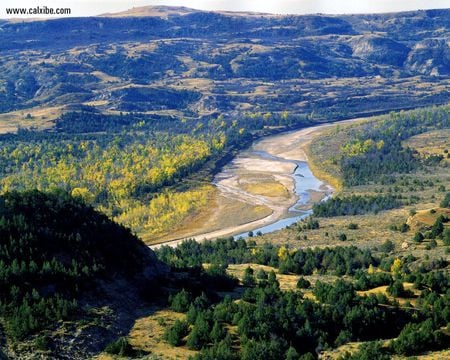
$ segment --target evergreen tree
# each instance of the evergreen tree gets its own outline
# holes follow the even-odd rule
[[[170,327],[166,329],[164,336],[165,339],[170,345],[175,346],[180,346],[182,343],[183,339],[189,332],[189,328],[188,323],[184,321],[176,320],[173,326]]]

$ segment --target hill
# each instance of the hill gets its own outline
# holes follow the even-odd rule
[[[78,358],[100,350],[120,332],[132,324],[133,313],[140,304],[147,287],[152,287],[152,298],[160,295],[154,282],[166,272],[167,267],[158,261],[152,251],[126,229],[114,223],[79,200],[62,193],[45,193],[32,191],[23,193],[12,192],[0,196],[0,230],[1,246],[0,251],[1,325],[5,331],[7,343],[4,351],[14,358],[25,358],[31,351],[44,350],[46,356],[70,354],[71,358]]]
[[[420,106],[447,102],[450,97],[448,91],[448,77],[450,72],[448,36],[450,10],[422,11],[391,14],[331,16],[323,15],[282,15],[201,11],[180,7],[143,7],[116,14],[105,14],[99,17],[60,19],[20,22],[6,21],[0,24],[0,54],[3,60],[0,66],[0,111],[9,112],[20,109],[34,116],[32,108],[38,105],[47,108],[88,105],[106,113],[134,112],[163,114],[193,119],[219,115],[239,117],[246,112],[281,112],[288,109],[291,114],[314,114],[315,121],[326,120],[409,107],[411,103]],[[149,103],[142,107],[142,96]],[[161,92],[162,86],[171,93]]]

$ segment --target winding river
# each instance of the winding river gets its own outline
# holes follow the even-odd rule
[[[309,166],[305,150],[312,139],[325,128],[336,124],[325,124],[266,137],[255,142],[251,148],[242,151],[214,177],[213,184],[217,190],[217,195],[202,218],[195,226],[188,229],[183,234],[176,234],[174,238],[160,244],[152,245],[151,249],[164,245],[175,246],[185,239],[192,238],[198,241],[228,236],[241,237],[246,237],[250,231],[263,234],[282,229],[310,215],[314,204],[327,198],[332,195],[333,189],[322,181],[315,177]]]

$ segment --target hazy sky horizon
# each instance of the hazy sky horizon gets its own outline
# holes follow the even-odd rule
[[[364,0],[241,0],[142,0],[48,0],[44,1],[30,0],[3,0],[0,14],[0,18],[17,17],[19,16],[6,16],[6,8],[30,8],[46,6],[56,8],[71,8],[71,16],[91,16],[111,12],[117,12],[140,6],[155,5],[184,6],[196,9],[207,10],[246,11],[265,12],[279,14],[303,14],[320,13],[333,14],[356,13],[375,13],[405,11],[423,9],[450,8],[450,0],[374,0],[370,1]],[[35,15],[34,17],[45,17]]]

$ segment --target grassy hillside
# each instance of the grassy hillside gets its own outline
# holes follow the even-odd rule
[[[261,241],[268,240],[298,246],[323,246],[327,244],[342,244],[341,235],[345,235],[345,241],[367,247],[379,246],[389,239],[395,244],[395,249],[402,252],[424,255],[431,239],[427,239],[420,243],[414,242],[415,233],[431,227],[442,212],[439,207],[450,188],[447,155],[449,143],[445,135],[448,131],[448,106],[433,109],[392,114],[388,116],[371,118],[349,125],[339,125],[317,136],[312,142],[308,151],[313,170],[319,178],[330,179],[341,185],[335,199],[315,207],[320,227],[315,229],[304,229],[302,225],[276,234],[264,236]],[[446,256],[444,247],[429,248],[430,256]],[[382,138],[386,130],[389,138]]]

